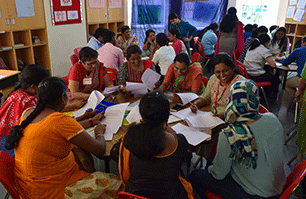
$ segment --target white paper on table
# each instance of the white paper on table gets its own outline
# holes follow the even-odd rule
[[[287,16],[285,17],[289,18],[293,18],[294,17],[295,9],[296,9],[295,6],[288,6],[287,12]]]
[[[197,113],[193,113],[190,108],[187,108],[183,109],[179,111],[175,112],[171,112],[171,114],[183,120],[187,118],[189,118],[196,117],[196,116],[201,114],[204,112],[199,110],[198,109]]]
[[[290,0],[290,5],[296,5],[298,2],[298,0]]]
[[[172,129],[178,133],[183,134],[186,138],[189,144],[193,145],[194,146],[198,145],[198,144],[207,139],[211,137],[211,136],[205,133],[201,132],[200,131],[189,127],[179,123],[173,126],[172,125]]]
[[[210,129],[211,129],[221,124],[224,124],[225,122],[223,120],[216,116],[213,116],[212,112],[202,112],[202,113],[195,117],[190,117],[185,119],[185,120],[189,126],[195,128],[199,130]]]
[[[297,8],[300,9],[304,9],[306,1],[306,0],[299,0],[298,5],[297,3]]]
[[[169,124],[177,122],[183,120],[178,117],[173,115],[172,115],[170,115],[167,123]]]
[[[184,105],[198,98],[199,96],[196,94],[191,92],[189,93],[176,93],[176,95],[178,95],[182,101],[183,105]]]
[[[120,84],[119,86],[109,87],[105,87],[105,88],[103,92],[104,95],[109,95],[120,90],[122,86]]]
[[[297,9],[297,10],[293,19],[297,21],[301,21],[303,17],[305,11],[302,9]]]
[[[127,108],[126,107],[126,111],[131,111],[134,107],[139,105],[140,103],[140,99],[138,100],[133,103],[129,104]]]
[[[156,81],[157,82],[158,82],[161,76],[161,75],[154,71],[150,69],[147,69],[143,74],[141,78],[142,82],[147,85],[148,88],[151,92],[154,89]]]
[[[102,124],[106,124],[106,130],[104,134],[105,140],[112,140],[113,134],[117,133],[117,132],[119,129],[121,127],[125,112],[126,109],[129,104],[130,103],[122,103],[112,106],[108,107],[105,112],[105,120],[104,118],[101,122]]]
[[[129,91],[127,92],[131,91],[132,94],[137,95],[144,95],[148,92],[147,87],[147,85],[142,83],[128,82],[126,82],[126,91]]]
[[[92,91],[89,98],[87,102],[83,107],[78,110],[73,112],[73,113],[75,117],[75,118],[80,116],[84,114],[86,110],[90,108],[95,109],[95,108],[105,97],[100,91],[96,90],[95,90],[93,91]]]
[[[130,112],[127,116],[126,118],[127,120],[130,124],[134,122],[138,123],[140,122],[142,118],[139,112],[139,108],[138,106],[134,106]]]

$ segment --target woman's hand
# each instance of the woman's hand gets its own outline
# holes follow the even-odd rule
[[[197,113],[198,108],[195,104],[191,104],[190,108],[193,113]]]
[[[83,120],[94,117],[97,113],[98,110],[93,110],[92,108],[88,108],[90,109],[87,109],[85,113],[81,116]]]
[[[97,138],[97,135],[102,134],[104,134],[106,129],[106,125],[104,124],[99,123],[95,128],[95,135]]]
[[[223,120],[225,119],[224,115],[218,114],[217,114],[212,115],[218,117]]]
[[[182,103],[182,102],[179,96],[175,94],[173,95],[170,96],[170,97],[172,101],[172,102],[177,103]]]
[[[176,134],[176,130],[175,132],[170,126],[166,125],[165,130],[165,131],[174,135]]]
[[[295,94],[295,101],[299,103],[301,103],[302,97],[303,96],[301,92],[297,91]]]
[[[94,125],[98,124],[105,118],[104,113],[105,112],[100,112],[102,113],[96,114],[93,118],[92,116],[92,120],[94,124]]]
[[[155,90],[161,85],[161,84],[160,80],[159,82],[158,80],[154,85],[156,86],[152,89]]]
[[[183,40],[186,42],[192,41],[191,40],[191,39],[184,37],[183,36]]]

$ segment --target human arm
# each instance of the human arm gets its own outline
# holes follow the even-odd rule
[[[85,131],[75,136],[69,140],[69,142],[91,153],[100,158],[102,158],[106,148],[106,145],[104,136],[105,130],[105,125],[103,125],[99,123],[96,127],[95,130],[95,138],[94,138]]]
[[[156,55],[155,57],[156,52],[159,48],[157,45],[156,46],[155,45],[153,49],[152,47],[152,51],[149,57],[149,60],[151,60],[156,64],[157,64],[156,61],[156,57],[155,59]]]
[[[303,95],[306,85],[306,81],[302,78],[300,78],[300,83],[298,89],[295,94],[295,101],[299,103],[301,103]]]
[[[200,97],[198,98],[191,104],[190,108],[193,113],[196,113],[198,109],[199,108],[204,106],[208,104],[208,103],[204,98]]]
[[[266,62],[273,68],[276,68],[276,64],[273,60],[271,56],[270,56],[266,58],[265,57]]]
[[[297,57],[297,52],[295,49],[286,59],[282,59],[276,58],[276,60],[279,60],[282,64],[283,65],[287,66],[288,65],[295,61],[296,61]]]
[[[94,111],[95,115],[94,116],[88,117],[83,119],[77,118],[76,119],[85,129],[91,127],[100,123],[105,117],[103,114],[103,113],[96,114],[97,110]],[[81,115],[80,117],[82,117]]]
[[[103,85],[106,87],[114,87],[114,86],[108,77],[108,74],[106,73],[103,78]]]
[[[229,157],[231,150],[229,143],[224,133],[220,132],[218,140],[217,148],[217,152],[215,157],[213,161],[213,165],[212,165],[208,167],[208,171],[215,179],[219,180],[223,180],[229,173],[231,169],[232,161]]]
[[[172,63],[169,67],[166,74],[164,79],[162,83],[157,89],[158,90],[163,91],[161,92],[165,92],[169,86],[174,80],[175,76],[174,71],[174,63]]]
[[[193,81],[191,88],[191,92],[197,94],[199,94],[200,90],[201,92],[201,88],[202,84],[204,86],[202,82],[202,76],[200,75],[198,75]]]
[[[81,84],[77,81],[71,80],[69,80],[68,88],[70,89],[71,94],[74,99],[83,99],[87,100],[89,98],[90,94],[79,92],[79,84]]]
[[[188,33],[188,38],[183,39],[187,42],[192,40],[195,35],[196,37],[197,33],[197,28],[189,23],[187,22],[184,23],[184,28],[188,31],[189,35]]]

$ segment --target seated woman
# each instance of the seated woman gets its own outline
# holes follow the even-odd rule
[[[22,198],[64,198],[65,194],[71,198],[87,198],[93,195],[103,198],[114,198],[108,195],[118,191],[122,184],[114,174],[108,174],[97,172],[90,174],[80,169],[71,150],[73,145],[92,153],[98,157],[102,157],[105,150],[105,140],[104,138],[105,126],[99,124],[95,129],[95,138],[91,137],[77,121],[71,117],[61,113],[67,102],[67,91],[65,83],[61,79],[54,77],[47,77],[38,86],[37,94],[38,102],[36,108],[27,109],[21,117],[16,126],[12,127],[4,147],[10,150],[15,148],[15,180],[17,189]],[[98,185],[103,184],[103,186]]]
[[[127,52],[128,47],[135,45],[139,46],[140,49],[141,47],[141,45],[139,41],[138,40],[137,36],[133,35],[131,35],[129,26],[126,25],[121,28],[121,35],[117,38],[116,42],[116,46],[122,49],[123,53],[126,54]]]
[[[97,90],[101,91],[105,87],[112,87],[114,86],[111,82],[108,77],[106,68],[104,67],[102,63],[98,61],[98,52],[89,47],[83,47],[79,53],[79,57],[80,61],[73,65],[70,70],[68,76],[69,83],[68,86],[68,90],[70,91],[72,98],[77,99],[89,99],[90,94],[93,90]]]
[[[144,41],[143,50],[143,51],[146,52],[147,57],[148,55],[149,57],[152,51],[156,46],[155,31],[151,29],[150,29],[146,31],[146,37]]]
[[[155,71],[155,67],[154,62],[153,62],[149,60],[142,60],[141,58],[142,52],[140,48],[136,45],[131,45],[127,50],[127,59],[128,61],[123,63],[119,68],[118,77],[119,84],[123,85],[127,82],[137,82],[141,83],[142,82],[141,78],[143,73],[149,68]],[[123,90],[124,92],[124,87]]]
[[[254,80],[256,82],[260,82],[267,81],[271,83],[271,86],[266,86],[265,89],[266,92],[271,94],[272,90],[274,93],[275,97],[278,91],[278,86],[280,82],[279,78],[269,72],[269,67],[267,67],[267,70],[264,69],[266,61],[272,68],[275,68],[276,66],[275,62],[273,61],[271,52],[267,49],[268,43],[269,45],[270,38],[266,33],[262,33],[252,42],[249,49],[246,54],[245,61],[244,59],[244,64],[247,70],[250,79]]]
[[[175,134],[172,129],[167,126],[167,121],[169,117],[170,109],[169,103],[165,95],[159,91],[154,91],[145,95],[141,100],[139,106],[139,111],[142,117],[143,122],[138,124],[131,125],[129,129],[121,141],[119,149],[111,149],[119,153],[114,155],[119,157],[119,172],[122,180],[127,186],[127,192],[154,199],[179,198],[192,198],[192,189],[189,183],[180,177],[181,168],[183,163],[190,160],[191,154],[187,140],[182,134]],[[183,188],[188,187],[188,189]]]
[[[176,55],[182,52],[186,53],[187,55],[188,53],[187,48],[188,50],[188,45],[182,40],[180,38],[181,36],[179,30],[175,28],[173,28],[168,31],[168,37],[170,42],[174,42],[172,44],[173,49],[174,48]]]
[[[219,53],[212,59],[214,73],[209,80],[206,88],[204,93],[196,100],[190,108],[194,113],[199,108],[208,104],[212,103],[213,109],[213,113],[222,119],[224,119],[224,114],[226,103],[228,96],[230,88],[235,82],[245,78],[239,74],[233,61],[231,57],[226,53]]]
[[[17,84],[11,94],[7,98],[3,104],[0,108],[0,150],[4,150],[14,157],[14,150],[9,150],[9,151],[4,148],[5,137],[9,134],[10,128],[14,126],[24,110],[37,104],[37,99],[36,95],[37,91],[37,88],[39,84],[45,77],[49,77],[50,75],[49,71],[45,67],[32,64],[34,65],[29,65],[24,68],[21,72],[19,80]]]
[[[205,87],[202,81],[202,67],[199,62],[198,64],[197,62],[192,64],[187,54],[185,53],[180,53],[176,55],[176,56],[173,63],[170,65],[168,69],[163,82],[158,89],[164,92],[173,82],[173,93],[188,92],[192,92],[200,95],[204,92],[205,88]],[[179,100],[174,98],[174,102],[175,101]]]
[[[258,114],[259,104],[258,88],[252,80],[245,79],[235,83],[231,88],[225,112],[227,127],[220,132],[217,148],[217,153],[213,161],[213,165],[209,166],[207,170],[196,170],[191,173],[190,178],[190,182],[195,190],[202,199],[206,198],[205,191],[210,191],[217,194],[223,198],[231,199],[242,198],[278,198],[281,193],[286,182],[286,177],[284,172],[283,157],[283,140],[283,128],[281,124],[274,114],[270,113]]]
[[[217,41],[217,37],[218,25],[217,23],[213,23],[208,26],[209,27],[204,28],[201,32],[201,42],[203,46],[205,55],[209,57],[213,57],[215,52],[215,48]]]
[[[285,27],[281,27],[276,30],[276,31],[273,35],[272,39],[269,43],[267,47],[274,57],[276,55],[282,56],[286,54],[288,55],[290,51],[290,46],[289,39],[286,35],[286,33],[287,31]]]

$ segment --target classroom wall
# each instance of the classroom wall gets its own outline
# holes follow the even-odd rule
[[[50,0],[44,0],[45,11],[48,36],[49,47],[51,63],[52,73],[53,77],[54,76],[62,77],[67,75],[71,66],[70,56],[73,54],[73,49],[79,47],[85,46],[87,42],[86,30],[85,1],[81,0],[82,14],[83,19],[82,23],[69,25],[52,26],[51,19],[51,15]]]

